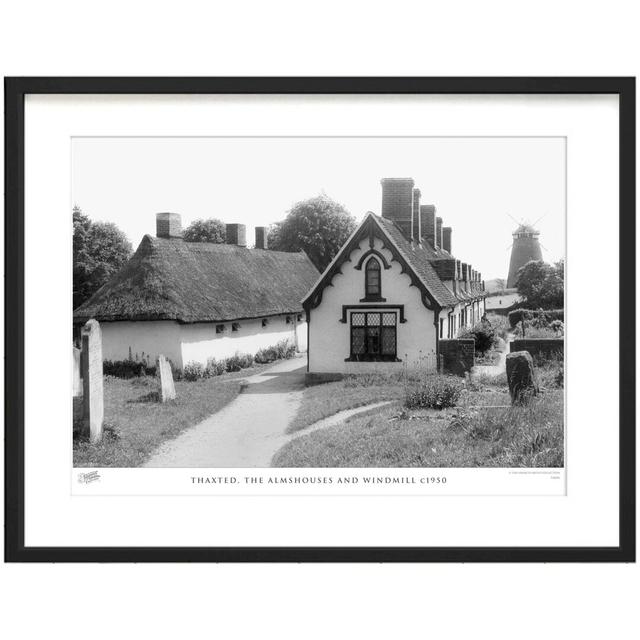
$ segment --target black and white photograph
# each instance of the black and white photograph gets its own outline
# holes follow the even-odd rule
[[[627,322],[633,245],[630,83],[623,79],[279,79],[12,79],[8,146],[9,258],[8,368],[26,375],[7,377],[7,416],[16,429],[8,432],[12,548],[19,557],[231,561],[446,561],[615,559],[630,558],[633,397],[633,335]]]
[[[562,137],[417,137],[76,137],[72,141],[73,308],[73,461],[76,468],[422,468],[564,468],[564,361],[565,317],[566,139]]]

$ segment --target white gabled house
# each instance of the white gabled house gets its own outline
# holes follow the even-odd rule
[[[440,340],[455,338],[463,327],[472,326],[484,316],[484,284],[479,273],[453,256],[451,252],[452,229],[443,225],[433,205],[420,205],[420,193],[411,178],[388,178],[382,180],[382,215],[368,214],[342,248],[303,300],[308,330],[308,373],[327,379],[344,374],[402,367],[403,363],[424,365],[436,369]]]

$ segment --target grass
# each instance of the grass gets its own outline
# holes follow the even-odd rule
[[[363,386],[357,385],[349,386],[347,381],[339,381],[306,388],[303,394],[302,401],[297,413],[287,429],[288,434],[305,428],[318,421],[341,411],[387,400],[398,400],[402,398],[404,393],[403,387],[399,382],[384,385],[380,384],[374,384],[370,386]]]
[[[562,467],[564,456],[564,395],[561,376],[562,363],[552,362],[536,370],[542,393],[528,405],[511,407],[505,374],[492,378],[478,375],[467,384],[455,408],[438,410],[385,407],[370,415],[353,417],[350,421],[303,435],[291,441],[276,453],[272,461],[275,467]],[[312,387],[304,415],[312,422],[339,410],[381,400],[380,387],[374,386],[359,390],[362,395],[350,395],[356,387],[339,387],[342,383]],[[397,384],[393,389],[396,398],[403,398],[403,387]],[[350,397],[360,404],[346,406]]]
[[[163,404],[158,402],[157,379],[149,376],[126,379],[104,376],[105,421],[103,442],[93,445],[74,431],[73,458],[75,467],[136,467],[145,462],[160,444],[201,421],[222,408],[237,396],[241,386],[240,379],[265,367],[257,366],[239,372],[191,382],[175,381],[177,399]]]

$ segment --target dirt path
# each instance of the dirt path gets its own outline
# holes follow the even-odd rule
[[[237,398],[221,410],[160,447],[144,466],[149,467],[215,468],[234,467],[268,467],[273,454],[291,438],[285,434],[286,428],[298,409],[304,387],[305,359],[295,358],[280,363],[260,373],[246,379],[247,386]]]

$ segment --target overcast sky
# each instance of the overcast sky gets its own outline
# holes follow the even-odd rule
[[[380,214],[382,177],[413,177],[422,194],[421,204],[435,204],[445,226],[453,226],[452,249],[454,255],[482,272],[484,280],[507,276],[512,232],[517,225],[511,217],[536,223],[547,262],[565,257],[565,139],[550,138],[74,138],[72,145],[73,178],[72,199],[91,219],[114,222],[127,234],[135,249],[145,233],[155,234],[155,212],[166,211],[181,213],[184,227],[197,218],[217,217],[224,221],[246,223],[248,242],[253,243],[254,227],[280,221],[295,202],[323,192],[344,205],[359,222],[368,210]]]

